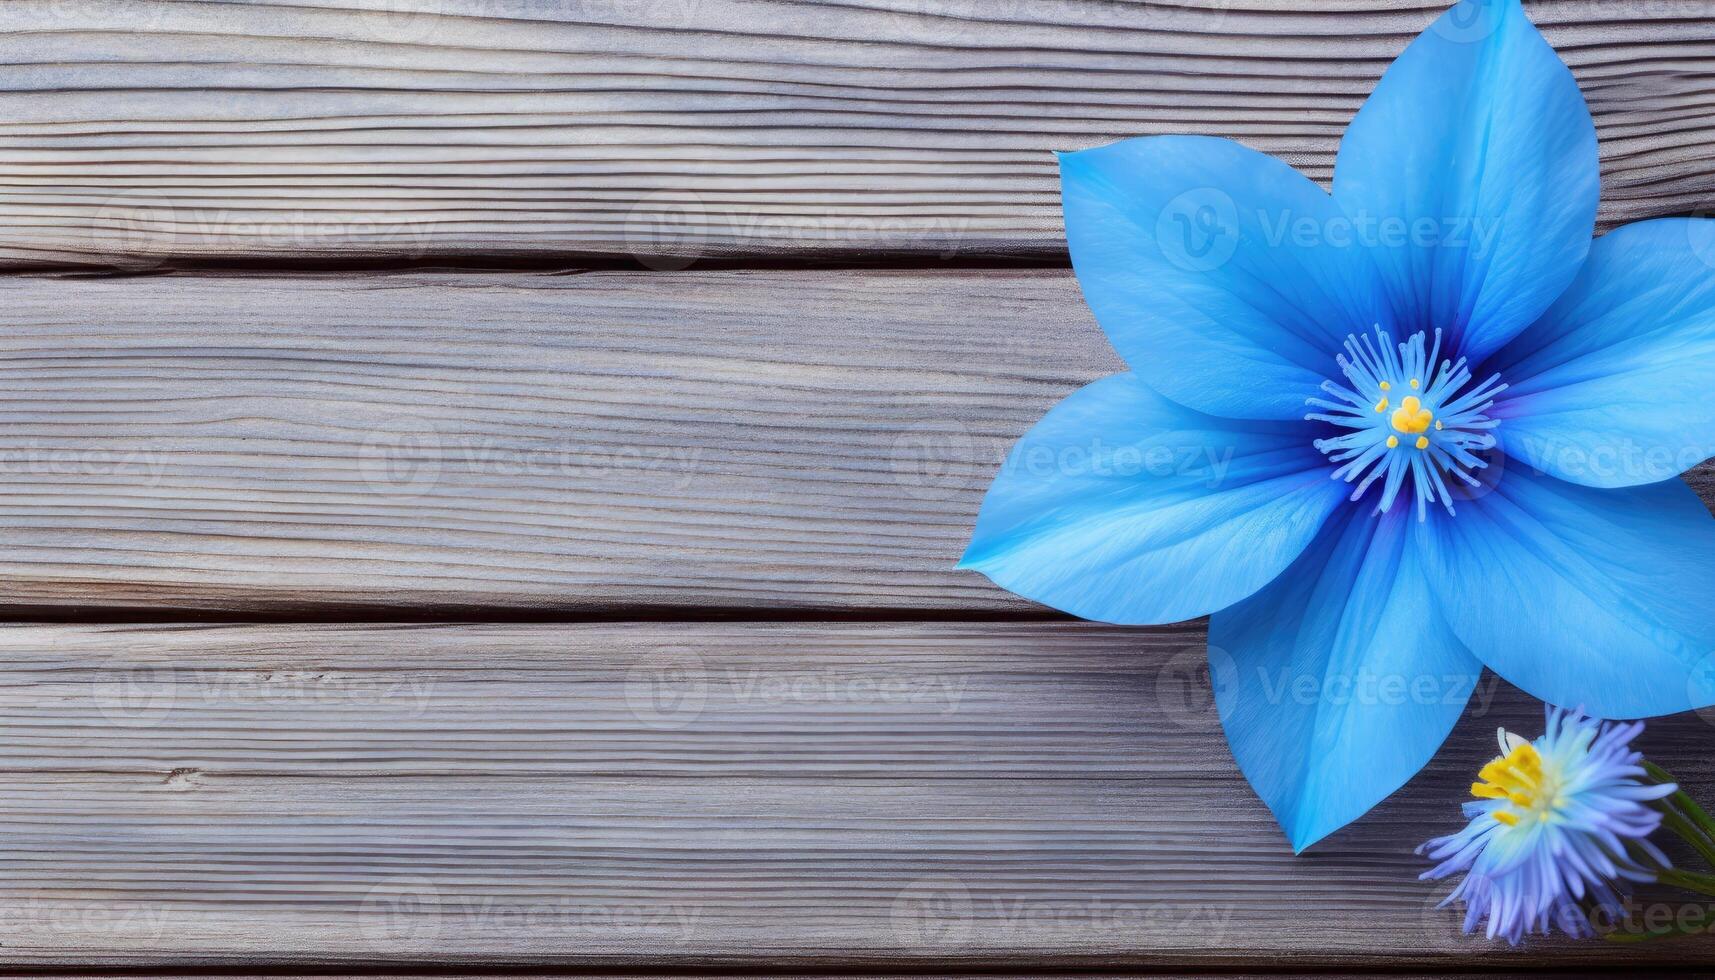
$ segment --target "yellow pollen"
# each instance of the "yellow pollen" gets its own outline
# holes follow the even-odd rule
[[[1386,444],[1390,449],[1398,447],[1399,443],[1397,436],[1392,436],[1390,435],[1386,441]]]
[[[1389,400],[1384,396],[1377,404],[1375,407],[1375,412],[1380,413],[1385,412],[1389,406]]]
[[[1480,782],[1471,784],[1471,793],[1475,798],[1506,801],[1512,807],[1540,817],[1554,807],[1559,793],[1544,779],[1541,756],[1530,742],[1519,742],[1506,756],[1494,759],[1479,771]],[[1491,815],[1498,821],[1508,826],[1518,826],[1521,814],[1505,808],[1492,811]]]
[[[1420,381],[1421,380],[1413,378],[1415,379],[1411,379],[1409,383],[1411,388],[1415,390],[1421,388]]]
[[[1429,439],[1425,436],[1420,436],[1415,443],[1415,449],[1423,450],[1429,447]]]
[[[1400,433],[1417,435],[1426,432],[1434,420],[1433,414],[1429,410],[1422,407],[1419,399],[1414,396],[1408,396],[1401,402],[1401,407],[1394,412],[1391,418],[1393,428]]]
[[[1434,427],[1438,432],[1444,428],[1442,421],[1438,420],[1434,423]]]
[[[1384,392],[1391,390],[1391,384],[1386,381],[1381,381],[1379,387]]]

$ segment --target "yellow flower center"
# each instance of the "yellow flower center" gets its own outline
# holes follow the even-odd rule
[[[1541,757],[1532,743],[1520,740],[1504,757],[1494,759],[1480,770],[1479,776],[1482,781],[1472,784],[1471,792],[1476,798],[1506,800],[1512,807],[1495,810],[1491,815],[1498,821],[1509,826],[1517,826],[1522,818],[1546,819],[1562,801],[1554,780],[1544,773]]]
[[[1393,428],[1399,433],[1411,435],[1419,435],[1429,430],[1435,419],[1431,411],[1422,407],[1420,399],[1415,396],[1408,396],[1403,399],[1400,407],[1394,411],[1391,420]]]

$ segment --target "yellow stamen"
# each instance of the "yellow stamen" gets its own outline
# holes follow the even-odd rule
[[[1399,443],[1397,436],[1392,436],[1390,435],[1386,441],[1386,444],[1390,449],[1398,447]]]
[[[1438,431],[1442,430],[1444,428],[1443,421],[1437,420],[1434,424],[1434,428]]]
[[[1429,439],[1425,436],[1420,436],[1415,443],[1415,447],[1419,450],[1423,450],[1429,447]]]
[[[1380,381],[1380,389],[1384,392],[1391,390],[1391,384],[1386,381]]]
[[[1420,380],[1415,378],[1410,380],[1410,387],[1415,390],[1420,388]]]
[[[1494,759],[1479,771],[1480,782],[1471,785],[1471,794],[1478,799],[1502,800],[1523,811],[1543,810],[1545,804],[1552,804],[1555,790],[1544,786],[1541,756],[1530,742],[1520,742],[1506,756]],[[1519,825],[1521,814],[1509,809],[1498,809],[1490,813],[1496,820],[1510,827]]]
[[[1420,434],[1428,430],[1434,419],[1430,410],[1422,407],[1420,399],[1415,396],[1408,396],[1401,402],[1401,407],[1394,412],[1391,419],[1393,428],[1400,433],[1411,434]]]
[[[1384,396],[1377,404],[1375,407],[1375,412],[1380,413],[1386,411],[1389,405],[1389,400]]]

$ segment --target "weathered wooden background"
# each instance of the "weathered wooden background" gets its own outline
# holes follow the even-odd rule
[[[1339,134],[1389,60],[1440,10],[1438,3],[1244,0],[329,0],[281,3],[11,0],[0,6],[0,542],[9,625],[0,629],[0,968],[259,967],[908,970],[1427,971],[1708,964],[1710,938],[1644,945],[1539,943],[1522,952],[1459,936],[1411,846],[1457,824],[1456,804],[1501,723],[1531,729],[1537,707],[1488,676],[1438,762],[1371,816],[1296,859],[1230,761],[1208,693],[1201,626],[1131,631],[1064,621],[951,568],[1000,455],[1051,403],[1117,366],[1065,270],[1051,152],[1159,131],[1233,135],[1327,178]],[[1604,224],[1715,207],[1715,0],[1562,0],[1527,7],[1580,78],[1603,140]],[[1715,795],[1715,712],[1655,724],[1644,747],[1699,792]],[[1646,893],[1639,922],[1702,911]]]

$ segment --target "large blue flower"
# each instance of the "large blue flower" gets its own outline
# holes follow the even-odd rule
[[[1595,130],[1574,78],[1512,0],[1465,1],[1426,30],[1391,66],[1342,139],[1331,195],[1287,165],[1227,140],[1197,137],[1142,138],[1061,157],[1065,217],[1074,266],[1090,307],[1131,369],[1072,394],[1023,439],[988,493],[964,562],[1013,592],[1092,620],[1156,624],[1211,614],[1210,641],[1218,705],[1235,758],[1299,850],[1356,818],[1407,781],[1438,749],[1485,665],[1541,699],[1624,719],[1715,704],[1715,522],[1678,474],[1715,451],[1715,221],[1644,221],[1591,241],[1599,191]]]

